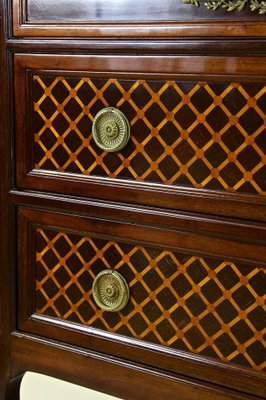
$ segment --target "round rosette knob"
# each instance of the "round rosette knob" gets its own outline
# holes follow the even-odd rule
[[[98,147],[105,151],[110,152],[117,152],[123,149],[126,145],[130,137],[130,126],[128,121],[124,114],[119,110],[113,107],[109,107],[103,109],[97,113],[94,119],[92,128],[92,132],[94,140]]]
[[[129,298],[129,290],[127,282],[121,274],[114,270],[104,270],[97,275],[93,283],[92,292],[95,303],[103,310],[106,311],[116,312],[121,310],[125,307],[128,302]]]

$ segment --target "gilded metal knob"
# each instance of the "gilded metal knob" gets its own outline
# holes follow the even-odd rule
[[[121,274],[114,270],[104,270],[97,275],[93,283],[92,291],[93,297],[97,305],[102,309],[106,311],[116,312],[121,310],[125,307],[128,302],[129,298],[129,290],[128,285],[126,281]]]
[[[95,143],[103,150],[109,152],[115,152],[119,151],[125,147],[130,137],[130,126],[128,121],[124,114],[119,110],[112,107],[108,107],[98,112],[95,117],[92,128],[92,132]]]

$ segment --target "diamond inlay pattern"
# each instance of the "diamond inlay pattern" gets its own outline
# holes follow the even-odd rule
[[[266,354],[264,336],[266,332],[265,292],[266,282],[265,271],[258,266],[241,264],[159,250],[153,248],[99,239],[41,229],[36,229],[36,305],[38,313],[51,316],[158,344],[220,359],[225,362],[231,362],[260,370],[266,368]],[[91,290],[93,281],[98,273],[108,267],[120,272],[127,281],[130,289],[130,302],[121,312],[113,313],[100,311],[93,301]]]
[[[187,82],[177,81],[115,79],[42,76],[33,76],[33,91],[34,107],[33,126],[35,141],[34,152],[35,168],[85,174],[93,176],[104,176],[210,189],[262,194],[266,194],[266,87],[264,83]],[[99,149],[95,144],[92,137],[92,123],[97,111],[110,106],[118,108],[125,114],[131,124],[131,138],[125,149],[118,153],[107,153]]]

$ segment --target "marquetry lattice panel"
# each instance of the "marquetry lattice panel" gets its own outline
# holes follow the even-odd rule
[[[262,194],[266,193],[266,89],[265,83],[185,82],[177,81],[86,78],[42,75],[33,77],[33,94],[34,106],[33,119],[35,168],[40,169],[152,182],[211,189]],[[118,107],[127,117],[131,126],[131,139],[125,148],[118,153],[105,153],[95,145],[92,136],[92,123],[97,111],[108,106]]]
[[[261,370],[266,367],[266,353],[263,339],[266,332],[265,294],[266,282],[265,271],[257,265],[248,265],[200,257],[118,242],[110,241],[43,229],[36,229],[36,307],[39,314],[51,316],[158,344],[220,359],[225,362],[231,362]],[[127,281],[130,289],[130,302],[121,312],[113,313],[101,311],[94,303],[91,291],[93,281],[98,272],[110,267],[120,272]]]

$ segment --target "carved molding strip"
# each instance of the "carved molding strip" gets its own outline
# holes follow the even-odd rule
[[[212,10],[215,11],[220,8],[224,8],[225,9],[229,12],[235,11],[239,11],[239,12],[243,11],[246,5],[249,5],[251,11],[255,12],[256,11],[261,15],[262,15],[266,14],[266,1],[252,0],[237,0],[233,1],[227,0],[210,0],[212,1],[204,2],[204,4],[208,10]],[[185,4],[191,4],[196,5],[198,8],[203,1],[195,0],[183,0],[181,1]]]

